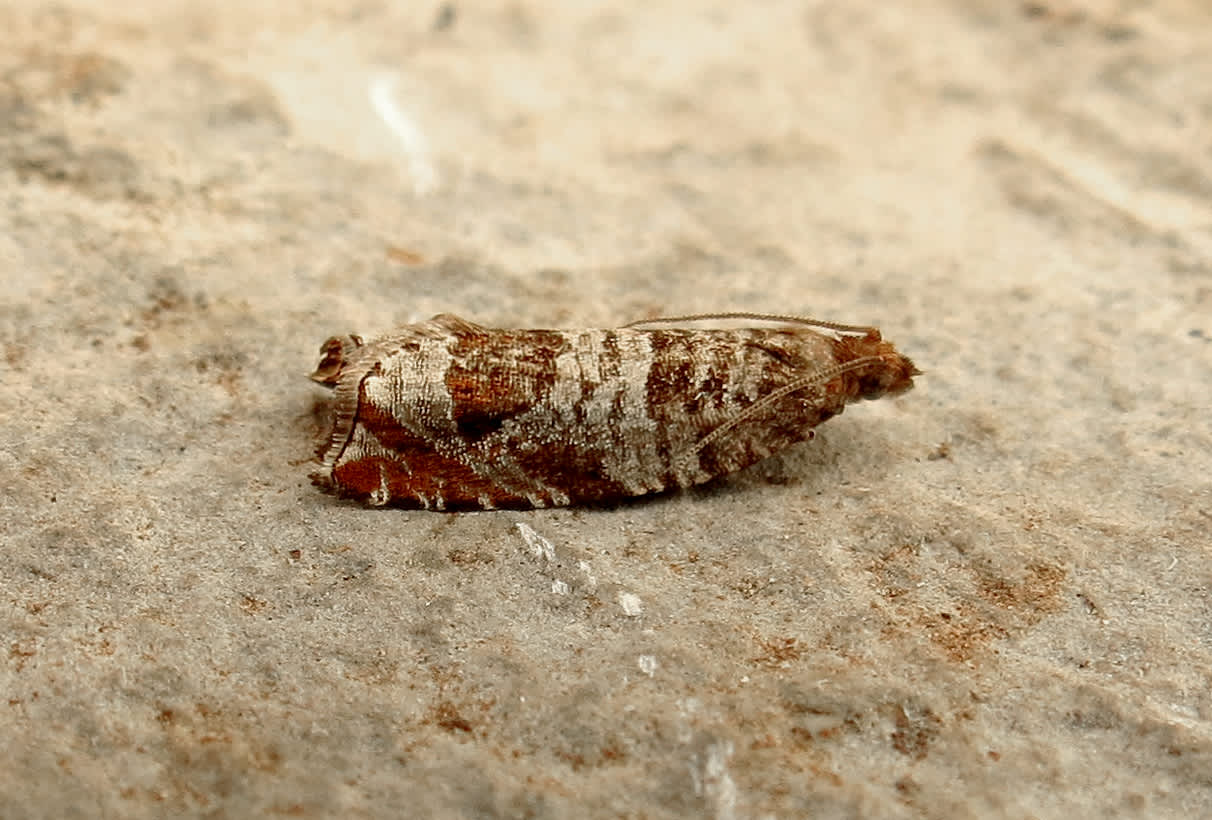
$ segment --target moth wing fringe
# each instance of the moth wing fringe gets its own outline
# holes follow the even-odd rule
[[[490,332],[489,328],[480,325],[451,313],[441,313],[432,317],[426,324],[436,329],[457,334],[482,335]]]
[[[360,401],[359,395],[361,382],[365,377],[364,373],[361,378],[356,381],[349,380],[338,382],[334,391],[335,395],[332,406],[332,423],[331,432],[325,443],[317,453],[320,467],[312,477],[316,481],[319,475],[325,483],[332,484],[332,474],[337,462],[353,437],[355,431]]]

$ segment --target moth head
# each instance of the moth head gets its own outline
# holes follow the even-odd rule
[[[309,377],[314,381],[329,387],[333,387],[338,383],[343,369],[355,351],[363,345],[363,340],[358,335],[348,335],[331,337],[322,345],[320,361],[316,369]]]
[[[847,351],[846,358],[852,360],[871,359],[873,364],[857,370],[857,396],[864,399],[877,399],[884,396],[894,396],[913,388],[913,377],[922,374],[909,358],[895,350],[892,344],[881,339],[878,332],[862,337],[852,337],[842,342]]]
[[[875,399],[886,396],[895,396],[914,387],[913,377],[923,374],[909,358],[898,353],[891,353],[884,356],[884,366],[869,372],[861,379],[862,389],[862,397],[866,399]]]

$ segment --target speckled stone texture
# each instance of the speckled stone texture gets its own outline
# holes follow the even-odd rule
[[[11,0],[0,7],[0,734],[0,817],[1019,818],[1212,817],[1212,152],[1212,13],[1204,2],[829,2],[580,4],[555,2],[223,4]],[[372,510],[319,493],[306,479],[322,430],[324,391],[305,378],[323,339],[352,329],[371,335],[445,311],[491,326],[614,326],[642,315],[764,309],[876,325],[926,372],[908,395],[852,408],[807,441],[724,482],[615,508],[459,514]]]

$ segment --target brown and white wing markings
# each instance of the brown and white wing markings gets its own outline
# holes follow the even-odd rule
[[[376,504],[391,503],[437,509],[556,506],[613,500],[696,484],[747,466],[812,435],[811,427],[842,411],[846,401],[904,391],[918,371],[872,329],[822,323],[825,333],[802,325],[727,330],[625,327],[611,330],[496,330],[443,314],[368,344],[353,336],[328,340],[314,379],[336,388],[334,429],[322,451],[317,483]]]

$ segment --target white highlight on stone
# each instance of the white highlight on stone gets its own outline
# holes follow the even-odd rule
[[[437,172],[430,158],[427,141],[419,127],[396,103],[394,97],[396,78],[389,75],[382,75],[372,78],[368,86],[369,100],[375,112],[396,137],[404,152],[413,181],[414,192],[419,196],[430,193],[438,187],[439,181]]]
[[[550,541],[537,533],[532,527],[522,522],[517,522],[515,526],[536,558],[542,558],[548,561],[555,561],[555,556],[554,548]]]
[[[654,677],[658,664],[656,658],[652,655],[645,654],[638,656],[637,662],[640,671],[650,677]]]
[[[567,595],[570,591],[570,586],[565,582],[558,579],[553,579],[551,586],[552,593],[558,595]]]
[[[718,820],[732,820],[736,815],[736,807],[738,792],[737,788],[727,769],[728,760],[734,752],[732,742],[717,742],[709,746],[702,767],[702,791],[708,803],[714,810],[714,817]]]
[[[597,581],[596,576],[592,573],[590,564],[586,561],[582,560],[578,562],[578,569],[586,576],[586,584],[590,592],[597,590]]]
[[[618,603],[628,617],[636,617],[643,613],[643,605],[639,596],[632,593],[624,592],[618,593]]]

